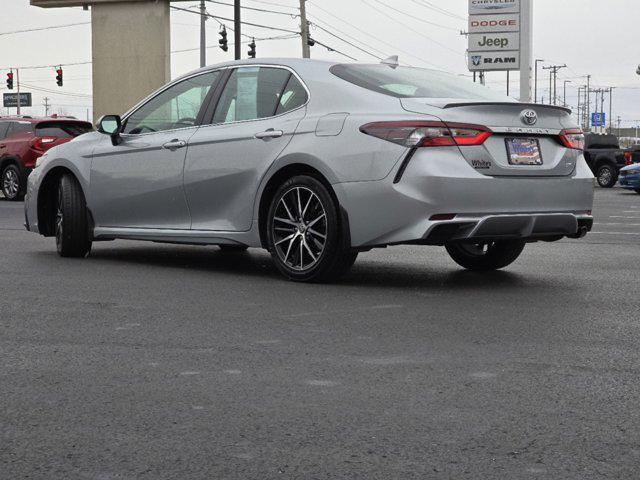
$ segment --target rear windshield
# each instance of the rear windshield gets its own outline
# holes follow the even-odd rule
[[[330,71],[335,75],[349,82],[367,89],[398,98],[432,98],[461,99],[478,101],[507,102],[513,102],[511,98],[494,92],[483,86],[451,74],[434,70],[400,66],[395,68],[383,64],[369,65],[342,64],[331,67]]]
[[[36,137],[43,137],[70,138],[76,137],[85,133],[92,131],[93,127],[90,123],[78,122],[43,122],[36,125]]]

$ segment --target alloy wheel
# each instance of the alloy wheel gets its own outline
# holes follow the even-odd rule
[[[281,261],[290,268],[300,272],[308,270],[318,263],[325,249],[328,231],[327,215],[321,200],[310,188],[297,186],[288,190],[281,196],[275,209],[272,225],[272,235],[276,252]]]
[[[18,195],[19,187],[19,179],[17,174],[15,170],[11,168],[7,168],[4,173],[3,180],[3,191],[7,194],[8,198],[13,199]]]
[[[63,222],[64,218],[63,209],[63,192],[61,184],[58,189],[57,205],[55,221],[55,233],[56,243],[59,248],[62,246],[63,238]]]
[[[599,174],[598,181],[600,185],[607,185],[611,182],[612,178],[612,172],[610,168],[602,168]]]

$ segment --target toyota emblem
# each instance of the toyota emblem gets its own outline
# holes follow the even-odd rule
[[[521,119],[524,124],[531,126],[536,124],[537,122],[537,113],[533,110],[528,109],[530,110],[524,110],[521,114]]]

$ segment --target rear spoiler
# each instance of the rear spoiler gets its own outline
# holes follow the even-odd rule
[[[467,102],[463,103],[451,103],[447,104],[442,107],[444,109],[460,107],[473,106],[511,106],[518,105],[523,107],[538,108],[542,107],[546,109],[550,109],[559,110],[569,114],[571,114],[572,110],[566,107],[542,104],[531,103],[509,102]]]

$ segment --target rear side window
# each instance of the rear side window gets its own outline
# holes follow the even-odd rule
[[[289,99],[293,101],[295,86],[291,84],[292,91],[287,91],[292,74],[287,69],[267,67],[242,67],[234,70],[231,74],[225,86],[215,111],[213,123],[227,123],[265,118],[273,116],[282,108],[283,113],[290,110],[289,105],[281,105],[285,93]]]
[[[7,133],[7,137],[13,136],[13,135],[21,133],[33,133],[33,124],[29,122],[11,122]]]
[[[10,124],[8,123],[10,122],[0,122],[0,140],[2,140],[6,138],[8,129]]]
[[[37,137],[73,138],[93,130],[91,123],[69,122],[44,122],[36,125],[35,133]]]
[[[291,74],[284,90],[280,96],[276,112],[276,116],[282,114],[300,107],[306,103],[309,98],[305,89],[298,79],[292,74]]]
[[[463,99],[476,101],[513,102],[511,98],[494,92],[483,86],[451,74],[434,70],[400,66],[395,68],[383,64],[359,65],[352,65],[342,64],[331,67],[330,72],[344,80],[372,91],[399,98]]]

